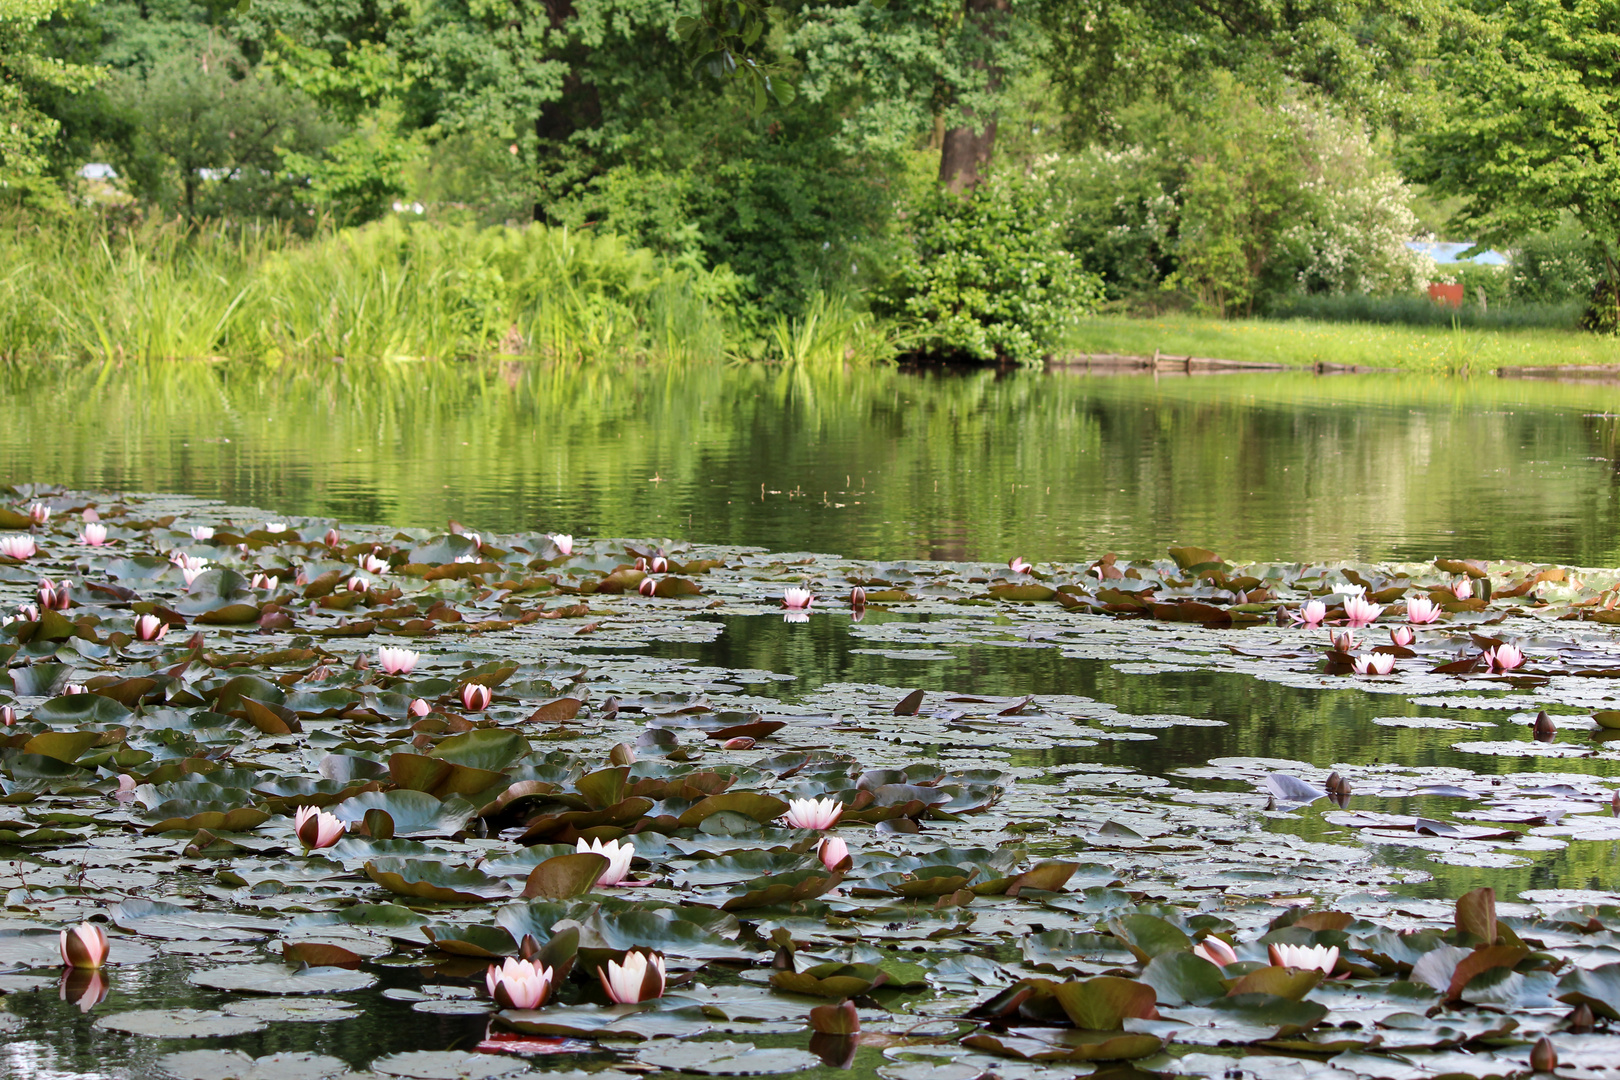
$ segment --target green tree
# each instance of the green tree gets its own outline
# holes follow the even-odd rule
[[[1620,22],[1618,0],[1510,0],[1501,4],[1475,1],[1450,30],[1436,75],[1447,105],[1430,129],[1414,140],[1404,162],[1408,174],[1442,194],[1464,198],[1458,221],[1475,231],[1479,242],[1508,242],[1554,227],[1566,210],[1602,249],[1607,273],[1606,303],[1612,311],[1620,291]]]
[[[72,95],[89,88],[99,75],[93,68],[41,54],[34,30],[58,7],[58,0],[0,0],[0,196],[34,202],[48,201],[57,190],[50,176],[51,149],[61,130],[60,122],[41,108],[40,99],[47,94]]]

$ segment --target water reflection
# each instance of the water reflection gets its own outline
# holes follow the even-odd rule
[[[1172,542],[1204,544],[1233,559],[1516,557],[1599,565],[1619,563],[1620,388],[1420,377],[1266,374],[1180,379],[1074,373],[906,374],[887,370],[826,377],[750,368],[389,363],[322,367],[180,364],[120,368],[10,367],[0,371],[0,398],[13,420],[0,435],[0,479],[119,489],[180,491],[274,510],[403,525],[439,525],[452,517],[489,529],[542,528],[593,535],[667,536],[876,558],[1073,559],[1113,549],[1132,556],[1158,555]]]

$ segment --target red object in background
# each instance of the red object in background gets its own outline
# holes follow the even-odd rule
[[[1464,300],[1464,284],[1441,284],[1435,283],[1428,286],[1428,295],[1434,302],[1446,304],[1453,308],[1460,308]]]

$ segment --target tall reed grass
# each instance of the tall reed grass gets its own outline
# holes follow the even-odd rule
[[[504,354],[581,360],[607,356],[691,360],[724,358],[733,328],[723,276],[675,269],[616,237],[536,226],[486,228],[388,219],[356,229],[326,230],[307,240],[276,227],[146,222],[121,235],[90,221],[31,222],[19,219],[0,224],[0,356],[12,358],[446,358]]]

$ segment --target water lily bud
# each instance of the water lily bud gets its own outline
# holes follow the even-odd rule
[[[408,714],[419,717],[426,717],[431,711],[431,706],[424,699],[418,698],[412,700],[408,708]]]
[[[487,685],[469,683],[462,686],[460,692],[460,699],[463,706],[467,711],[480,711],[489,707],[492,699],[492,692]]]
[[[1193,953],[1223,969],[1229,964],[1236,963],[1238,959],[1234,950],[1222,939],[1212,936],[1207,936],[1191,949]]]
[[[1010,569],[1015,573],[1026,574],[1031,573],[1033,566],[1020,556],[1015,556],[1008,563]]]
[[[663,956],[656,952],[634,949],[626,953],[623,964],[608,961],[598,970],[601,983],[610,1000],[617,1004],[634,1004],[662,997],[665,987],[665,968]]]
[[[638,557],[635,561],[633,568],[639,572],[645,573],[647,569],[647,560],[643,557]]]
[[[655,595],[657,583],[652,577],[644,577],[638,586],[638,591],[642,596],[651,597]]]
[[[166,633],[168,629],[168,623],[156,615],[147,613],[138,617],[135,622],[135,633],[138,640],[145,642],[153,642],[161,639]]]
[[[862,609],[866,606],[866,591],[863,587],[857,586],[851,589],[850,598],[850,603],[852,608],[857,610]]]
[[[7,726],[11,726],[15,724],[16,718],[16,713],[14,707],[10,705],[0,706],[0,725]]]
[[[1558,1060],[1556,1049],[1550,1039],[1544,1035],[1533,1045],[1530,1054],[1530,1064],[1532,1069],[1537,1072],[1552,1072],[1557,1068]]]
[[[333,815],[311,806],[299,807],[294,816],[294,830],[301,844],[307,849],[322,849],[336,844],[348,827]]]
[[[1415,639],[1415,633],[1411,627],[1406,624],[1390,628],[1390,637],[1393,644],[1398,647],[1409,647]]]
[[[1473,587],[1469,578],[1464,577],[1455,581],[1452,586],[1451,590],[1456,599],[1461,600],[1467,600],[1472,598],[1474,593]]]
[[[93,523],[101,521],[98,511],[92,506],[87,506],[81,512],[81,520],[87,523]]]
[[[70,696],[83,695],[89,693],[88,688],[84,684],[72,683],[68,683],[64,688],[64,696]]]
[[[1569,1013],[1568,1022],[1569,1030],[1573,1032],[1585,1032],[1591,1030],[1595,1025],[1595,1018],[1592,1010],[1588,1004],[1581,1002]]]
[[[261,573],[255,573],[250,580],[250,588],[256,590],[268,590],[273,587],[272,580],[267,574]]]
[[[726,740],[721,744],[723,749],[734,750],[744,750],[751,749],[757,741],[749,736],[736,736]],[[1620,801],[1620,793],[1615,797]]]
[[[51,511],[49,507],[40,503],[34,503],[29,508],[29,516],[32,522],[36,525],[42,525],[46,523],[51,515]]]
[[[330,528],[325,534],[323,539],[326,546],[331,547],[339,546],[340,538],[338,531],[334,528]]]
[[[1541,741],[1550,741],[1556,736],[1556,725],[1548,714],[1544,711],[1539,711],[1531,726],[1534,739]]]
[[[86,922],[70,930],[65,929],[60,932],[59,947],[63,965],[70,968],[97,969],[103,965],[108,955],[110,947],[106,932],[98,925]]]
[[[573,549],[574,539],[571,534],[551,534],[550,538],[560,554],[564,556],[571,556]]]
[[[650,561],[649,568],[650,573],[661,574],[669,572],[669,564],[667,558],[660,556],[656,556]]]
[[[835,870],[849,855],[847,844],[842,838],[835,836],[826,836],[818,847],[817,854],[824,866],[829,870]]]

